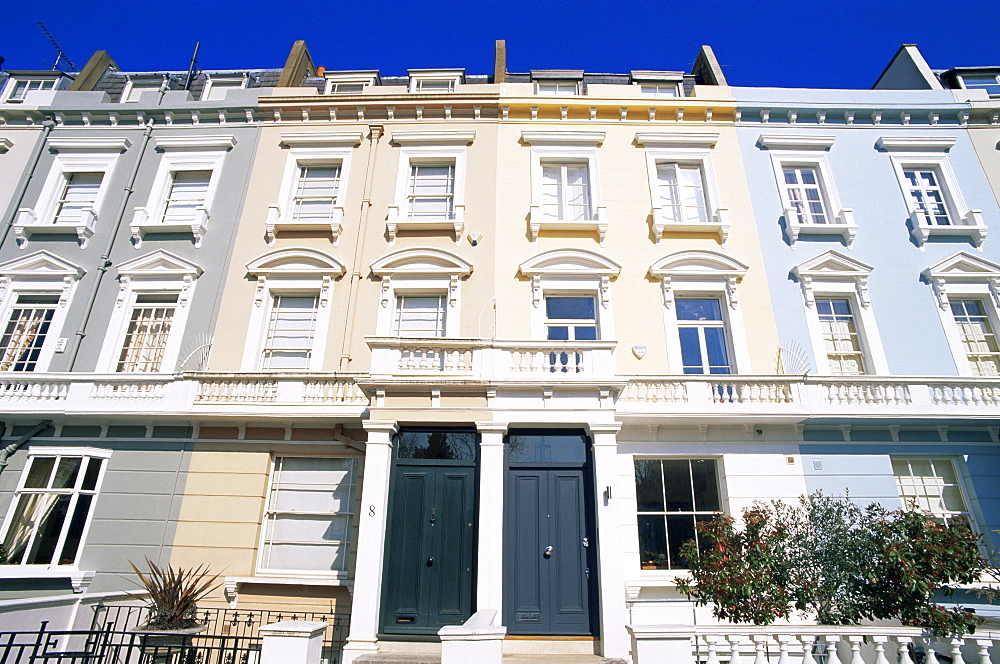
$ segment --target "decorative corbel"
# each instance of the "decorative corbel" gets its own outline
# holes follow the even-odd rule
[[[190,274],[183,277],[183,285],[178,296],[178,302],[179,306],[184,307],[188,303],[190,296],[190,289],[193,282],[193,278]]]
[[[733,276],[728,276],[726,279],[726,291],[729,304],[732,309],[737,309],[739,304],[737,288],[737,277]]]
[[[119,291],[116,300],[116,306],[121,307],[125,301],[129,290],[130,282],[130,277],[126,275],[121,275],[120,280]]]
[[[256,307],[260,307],[263,302],[264,295],[266,288],[267,277],[262,275],[258,276],[254,302]]]
[[[800,277],[800,286],[802,290],[805,305],[810,308],[814,306],[815,300],[812,285],[812,277],[804,275]]]
[[[668,309],[672,308],[674,303],[674,298],[671,281],[673,279],[669,276],[661,276],[661,289],[664,307]]]
[[[332,278],[329,274],[322,277],[322,282],[319,301],[321,306],[325,307],[329,305],[331,294]]]
[[[58,304],[59,306],[64,308],[68,304],[70,291],[75,280],[71,277],[67,276],[63,278],[63,286],[59,297]],[[0,296],[2,296],[2,287],[0,287]]]
[[[610,275],[602,275],[600,278],[599,294],[602,308],[607,308],[610,303]]]
[[[382,277],[381,286],[381,300],[380,302],[382,307],[387,307],[389,304],[389,300],[391,288],[391,276],[387,275]]]
[[[453,307],[457,306],[458,301],[459,275],[451,275],[449,281],[449,306]]]
[[[540,306],[542,295],[542,290],[540,282],[541,278],[540,275],[532,275],[531,279],[532,305],[536,308]]]
[[[862,276],[857,279],[857,290],[861,306],[866,309],[870,307],[870,300],[868,288],[868,280],[867,276]]]
[[[949,307],[945,281],[941,279],[932,279],[931,285],[939,306],[943,310],[947,310]],[[996,292],[991,284],[990,288],[991,292],[996,299]]]
[[[995,306],[1000,308],[1000,278],[991,278],[989,281],[989,289],[990,293],[993,298]]]

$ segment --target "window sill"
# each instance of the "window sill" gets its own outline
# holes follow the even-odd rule
[[[916,213],[911,214],[911,237],[921,249],[931,236],[960,237],[967,237],[979,249],[986,238],[988,229],[982,219],[982,212],[978,210],[969,210],[958,224],[944,225],[925,225],[920,223]]]
[[[0,565],[0,579],[69,579],[74,593],[82,593],[91,583],[96,573],[95,571],[81,571],[74,567],[68,566],[20,565]]]
[[[652,210],[655,241],[658,245],[667,233],[714,233],[719,235],[720,243],[724,246],[728,237],[731,226],[728,219],[728,208],[719,208],[714,211],[709,222],[674,222],[663,215],[661,208],[655,206]]]
[[[448,231],[453,229],[456,245],[461,245],[465,226],[465,206],[461,204],[455,204],[453,213],[451,217],[446,216],[415,219],[409,218],[400,211],[400,206],[390,205],[387,220],[387,229],[390,245],[394,245],[398,230],[443,230]]]
[[[332,215],[327,218],[298,219],[284,217],[278,204],[271,204],[269,208],[267,218],[265,222],[265,238],[269,246],[274,246],[277,231],[324,231],[329,230],[332,236],[334,246],[338,246],[342,230],[342,224],[344,213],[344,207],[334,206]]]
[[[801,235],[837,235],[842,237],[848,249],[852,249],[854,240],[857,234],[858,226],[854,221],[852,209],[846,208],[837,213],[832,223],[822,224],[794,222],[798,215],[796,208],[786,208],[784,212],[786,237],[793,248]]]
[[[643,588],[676,589],[677,585],[675,578],[681,576],[685,576],[690,571],[682,569],[675,570],[642,570],[641,576],[625,580],[628,598],[632,600],[638,599],[640,593]]]
[[[543,216],[540,205],[531,205],[529,215],[529,228],[532,244],[537,243],[538,236],[541,230],[597,232],[600,247],[605,245],[608,222],[607,207],[601,206],[596,208],[596,214],[592,219],[575,220],[563,219]]]
[[[135,248],[140,248],[144,235],[149,234],[174,233],[185,233],[190,232],[194,238],[194,246],[197,248],[201,246],[201,242],[207,230],[207,223],[210,215],[206,207],[197,207],[194,219],[188,222],[168,223],[150,221],[150,215],[145,207],[137,207],[134,211],[133,219],[130,225],[130,230]]]
[[[81,248],[86,248],[88,242],[94,233],[97,220],[96,212],[92,209],[83,210],[79,222],[59,222],[43,223],[38,221],[38,216],[35,210],[28,208],[23,208],[18,211],[18,215],[13,225],[14,236],[19,248],[25,247],[31,235],[36,234],[76,234]]]
[[[242,577],[229,576],[225,577],[224,594],[231,608],[236,608],[241,585],[284,585],[346,587],[353,597],[354,580],[347,577],[345,573],[335,573],[330,575],[316,576],[290,575],[279,574]]]

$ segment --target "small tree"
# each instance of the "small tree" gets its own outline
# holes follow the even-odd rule
[[[890,512],[875,504],[862,508],[845,498],[829,498],[818,492],[791,506],[776,500],[769,505],[758,502],[743,511],[744,530],[737,530],[731,517],[723,516],[697,525],[703,548],[690,541],[680,550],[690,567],[692,577],[677,579],[681,591],[701,605],[713,603],[713,614],[722,619],[766,625],[797,612],[814,613],[823,624],[856,624],[863,620],[896,618],[907,624],[922,626],[940,634],[961,634],[975,629],[976,619],[970,612],[940,607],[931,601],[938,590],[950,595],[953,584],[975,582],[985,567],[977,536],[962,519],[944,525],[915,510]]]

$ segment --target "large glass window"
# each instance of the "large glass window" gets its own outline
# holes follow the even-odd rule
[[[337,204],[337,199],[341,170],[339,165],[306,165],[300,167],[293,204],[292,218],[297,221],[328,221],[333,217],[334,208]]]
[[[446,297],[442,295],[412,295],[402,294],[397,296],[394,327],[397,335],[401,337],[444,337],[446,329]]]
[[[547,340],[598,340],[598,333],[595,298],[588,296],[546,296],[545,301],[546,319],[545,323]]]
[[[828,214],[825,206],[817,169],[813,167],[785,166],[783,170],[785,189],[789,203],[797,216],[796,222],[802,224],[829,224]]]
[[[91,518],[105,459],[91,456],[52,454],[30,455],[6,521],[6,528],[2,539],[8,565],[72,565],[76,563],[85,532]]]
[[[300,457],[276,457],[274,461],[264,518],[262,544],[258,566],[263,570],[274,570],[319,573],[342,573],[347,571],[352,525],[357,469],[357,460],[352,458]]]
[[[721,510],[721,500],[716,459],[635,459],[636,491],[640,561],[643,569],[684,569],[688,565],[679,555],[681,545],[689,540],[698,540],[695,524],[715,517]]]
[[[170,332],[178,298],[178,293],[140,293],[136,297],[126,335],[116,368],[116,372],[160,372],[161,367]]]
[[[988,314],[980,300],[950,300],[950,307],[961,336],[962,343],[965,348],[968,360],[975,374],[979,376],[995,376],[1000,374],[1000,350]]]
[[[171,189],[165,206],[163,220],[163,224],[181,224],[192,223],[196,220],[197,208],[205,206],[212,171],[176,171],[172,174]]]
[[[65,174],[65,184],[57,204],[56,214],[54,219],[55,223],[79,223],[85,211],[94,207],[104,175],[104,172],[74,172]]]
[[[970,516],[967,502],[953,461],[948,458],[908,458],[892,457],[893,471],[900,497],[906,507],[928,512],[943,523],[958,516]]]
[[[701,169],[698,165],[670,164],[657,164],[657,174],[659,185],[659,203],[666,221],[670,223],[705,223],[707,219],[703,180]]]
[[[576,221],[592,219],[589,171],[588,165],[583,163],[542,163],[542,213],[544,217],[563,220]]]
[[[318,295],[280,295],[274,295],[263,354],[263,368],[271,370],[298,369],[309,369],[312,355],[318,314]]]
[[[913,207],[919,219],[919,223],[926,225],[948,225],[952,223],[949,215],[939,173],[934,169],[904,169],[904,175]]]
[[[851,301],[845,298],[816,298],[816,305],[831,375],[859,375],[865,373],[865,361],[860,337],[852,308]]]
[[[683,370],[684,374],[728,374],[732,372],[729,352],[728,335],[720,301],[715,299],[678,298],[675,303],[680,341]]]
[[[411,167],[407,197],[407,213],[410,219],[449,219],[453,217],[455,184],[455,163],[430,164],[426,163],[414,163]]]
[[[18,295],[0,339],[0,371],[34,371],[59,300],[59,294],[31,293],[23,293]]]

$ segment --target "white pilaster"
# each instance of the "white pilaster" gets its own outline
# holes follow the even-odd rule
[[[599,611],[601,623],[602,653],[604,657],[629,659],[631,639],[626,627],[627,621],[625,584],[619,537],[621,526],[614,493],[615,471],[617,464],[617,434],[621,427],[620,423],[588,425],[593,444],[594,485],[595,489],[599,578]]]
[[[504,478],[505,473],[503,439],[508,425],[489,422],[476,422],[481,437],[480,450],[480,479],[477,587],[477,606],[480,611],[487,609],[494,610],[502,614],[503,580],[502,576],[503,568]]]
[[[392,436],[396,430],[396,423],[391,421],[365,421],[363,425],[368,435],[366,447],[359,525],[358,541],[350,632],[343,653],[343,664],[350,664],[362,654],[375,652],[377,648],[377,633],[381,595],[382,575],[387,519],[389,484],[392,456]]]

